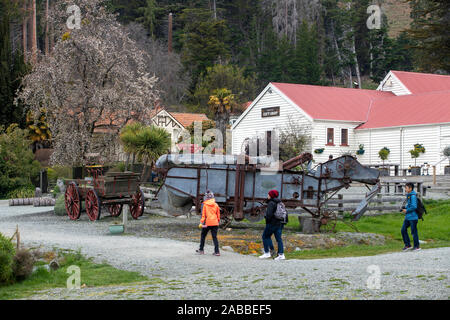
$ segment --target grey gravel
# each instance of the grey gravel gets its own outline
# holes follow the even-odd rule
[[[120,269],[140,272],[150,279],[146,282],[138,285],[109,287],[86,287],[79,289],[55,289],[38,292],[29,299],[218,299],[232,300],[241,299],[419,299],[435,299],[448,300],[450,296],[450,248],[427,249],[416,252],[401,252],[365,257],[280,261],[262,260],[255,256],[241,255],[230,250],[222,250],[220,257],[212,256],[213,249],[209,240],[202,256],[195,255],[198,243],[155,237],[126,235],[112,236],[108,231],[109,221],[90,222],[84,214],[80,220],[74,221],[34,208],[35,213],[17,211],[0,203],[0,232],[11,236],[18,224],[23,242],[27,247],[39,247],[44,250],[57,248],[76,250],[98,262],[105,262]],[[369,277],[368,266],[378,266],[380,273],[380,289],[368,289],[367,282]],[[144,221],[129,220],[131,229]],[[140,220],[155,219],[148,215],[144,215]],[[184,219],[167,219],[180,224]],[[83,270],[81,270],[81,281],[83,284]]]

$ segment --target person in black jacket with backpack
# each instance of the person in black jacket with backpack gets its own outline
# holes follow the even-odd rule
[[[275,217],[275,213],[277,209],[277,205],[282,201],[278,197],[278,190],[271,190],[268,194],[268,199],[266,212],[265,216],[266,222],[266,226],[263,233],[262,237],[264,248],[264,254],[259,257],[259,258],[263,259],[271,257],[271,251],[274,251],[274,247],[271,238],[272,235],[274,235],[278,245],[278,255],[274,260],[285,260],[283,243],[282,240],[282,231],[284,224],[288,222],[286,214],[286,221],[281,221]]]

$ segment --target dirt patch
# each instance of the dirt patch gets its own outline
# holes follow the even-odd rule
[[[345,232],[335,233],[304,234],[293,228],[288,227],[283,230],[283,241],[285,252],[291,252],[299,250],[322,249],[326,249],[341,246],[360,244],[382,245],[386,241],[383,236],[374,234]],[[128,228],[127,233],[133,234],[139,236],[146,236],[166,238],[185,241],[196,242],[200,241],[200,231],[198,228],[198,217],[184,218],[175,218],[163,217],[152,215],[148,215],[143,219],[135,222]],[[245,222],[233,222],[230,228],[224,229],[219,229],[218,238],[220,247],[242,254],[260,254],[263,250],[262,238],[261,238],[265,225]],[[206,245],[212,245],[212,237],[209,233],[206,240]],[[277,244],[273,236],[272,238],[275,248],[277,248]]]

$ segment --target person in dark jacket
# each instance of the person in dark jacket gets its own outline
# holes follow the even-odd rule
[[[278,245],[278,255],[274,260],[285,260],[283,243],[282,240],[282,231],[284,224],[288,222],[287,220],[283,222],[275,217],[275,213],[277,209],[277,205],[282,201],[278,197],[278,190],[271,190],[268,194],[268,199],[266,212],[265,216],[266,222],[266,226],[263,233],[262,237],[264,249],[264,254],[258,258],[264,259],[272,257],[271,252],[275,250],[272,241],[271,236],[274,235]]]
[[[401,230],[402,237],[405,245],[402,250],[406,251],[411,249],[415,251],[420,250],[418,233],[417,226],[418,222],[417,207],[417,195],[414,189],[414,185],[411,183],[407,183],[405,186],[405,190],[407,194],[406,205],[402,212],[406,215]],[[410,239],[408,233],[408,228],[411,227],[411,233],[413,237],[413,242],[414,246],[415,247],[411,248]]]

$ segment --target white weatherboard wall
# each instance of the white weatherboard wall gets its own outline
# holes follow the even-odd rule
[[[443,157],[442,153],[445,147],[450,146],[450,124],[444,124],[440,126],[440,138],[439,140],[440,144],[439,148],[440,152],[440,159],[444,158]],[[449,161],[445,160],[439,164],[439,171],[437,172],[444,172],[444,168],[446,165],[450,165]]]
[[[431,166],[436,164],[442,157],[442,151],[446,144],[450,146],[450,125],[428,125],[374,129],[355,130],[355,136],[356,144],[365,144],[365,154],[356,156],[361,163],[368,165],[371,164],[379,164],[382,162],[378,155],[381,148],[386,147],[390,149],[390,154],[386,164],[400,164],[401,169],[406,169],[410,166],[414,166],[415,161],[411,157],[409,150],[413,149],[416,143],[422,144],[425,148],[426,152],[417,158],[417,165],[419,166],[425,163],[430,164],[429,174],[433,174]],[[437,166],[437,174],[443,174],[446,163],[443,163]]]
[[[253,106],[251,106],[247,113],[244,113],[241,118],[232,131],[232,154],[240,154],[243,142],[247,138],[251,138],[257,136],[264,136],[265,132],[287,128],[290,120],[304,127],[307,132],[310,132],[311,122],[301,111],[298,107],[292,104],[279,94],[276,90],[272,89],[270,94],[269,90],[265,90],[259,100],[256,100]],[[261,117],[261,109],[270,107],[280,107],[280,115],[273,117]]]
[[[387,164],[401,164],[401,153],[400,128],[384,128],[386,129],[355,130],[355,139],[358,145],[363,143],[365,152],[364,155],[358,155],[357,157],[360,162],[367,165],[372,164],[381,164],[382,160],[379,158],[378,153],[382,148],[387,147],[390,151],[389,158],[384,162]]]
[[[170,132],[171,144],[171,151],[175,153],[178,149],[176,146],[178,138],[180,132],[184,130],[184,127],[165,110],[162,110],[156,115],[151,119],[151,123],[156,126],[162,128],[164,128],[169,134]],[[160,123],[158,121],[158,117],[162,117],[163,121]]]
[[[354,154],[358,148],[358,144],[356,143],[354,129],[354,128],[361,123],[320,120],[314,120],[312,132],[312,144],[313,158],[316,163],[328,161],[330,155],[336,158],[347,152]],[[327,128],[334,128],[334,146],[328,146],[326,141],[327,137]],[[348,129],[348,146],[341,146],[341,129]],[[314,150],[324,148],[323,153],[319,154],[314,153]]]
[[[411,93],[395,75],[391,72],[389,72],[387,76],[385,78],[380,84],[377,90],[382,91],[388,91],[393,93],[397,96],[406,95],[412,94]]]

